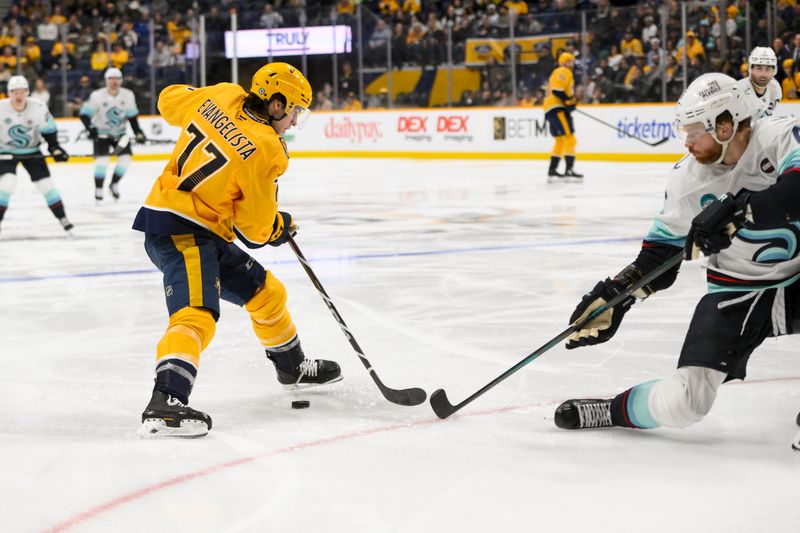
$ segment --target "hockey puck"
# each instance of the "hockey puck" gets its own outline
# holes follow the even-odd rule
[[[302,409],[309,408],[310,406],[310,401],[304,400],[299,400],[297,401],[292,401],[291,407],[294,409]]]

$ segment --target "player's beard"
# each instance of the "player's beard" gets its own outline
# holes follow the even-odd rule
[[[700,152],[701,151],[696,151],[693,155],[698,162],[702,164],[711,164],[717,161],[720,157],[722,153],[723,146],[716,141],[711,149]]]

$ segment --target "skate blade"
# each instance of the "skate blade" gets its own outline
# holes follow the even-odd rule
[[[792,449],[798,451],[800,451],[800,432],[798,432],[794,439],[792,443]]]
[[[567,178],[566,179],[567,183],[582,183],[584,182],[584,178],[569,177]]]
[[[152,419],[145,419],[138,431],[139,437],[146,438],[179,437],[180,438],[196,438],[204,436],[208,434],[208,427],[206,423],[198,420],[185,420],[181,421],[180,427],[170,427],[163,419],[156,418]]]
[[[338,377],[326,382],[322,383],[307,383],[293,384],[283,385],[284,390],[302,390],[322,386],[324,386],[341,381],[343,378],[342,374]]]

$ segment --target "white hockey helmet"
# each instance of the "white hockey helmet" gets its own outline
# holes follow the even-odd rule
[[[748,71],[755,65],[764,65],[773,67],[773,69],[777,71],[777,58],[772,48],[768,47],[755,47],[751,52],[748,61]]]
[[[698,138],[706,133],[710,134],[716,142],[723,146],[722,153],[717,163],[723,160],[729,142],[737,131],[739,123],[748,118],[753,116],[755,110],[750,101],[749,93],[753,90],[749,87],[741,88],[733,78],[721,73],[708,73],[699,77],[689,85],[678,101],[675,112],[675,131],[681,139],[688,140]],[[733,135],[727,140],[723,141],[718,138],[716,132],[716,121],[719,116],[726,111],[731,114],[734,125]]]
[[[123,76],[121,70],[117,68],[112,68],[107,69],[104,74],[104,79],[108,80],[110,78],[123,78]]]
[[[9,94],[12,90],[25,89],[29,94],[30,90],[28,80],[24,76],[18,75],[10,77],[7,83],[7,90]]]

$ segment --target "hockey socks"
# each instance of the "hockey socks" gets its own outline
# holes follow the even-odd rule
[[[650,412],[648,405],[648,401],[652,388],[660,380],[653,380],[635,386],[616,396],[611,402],[610,410],[612,423],[615,426],[627,427],[645,429],[652,429],[661,426],[653,417]]]

